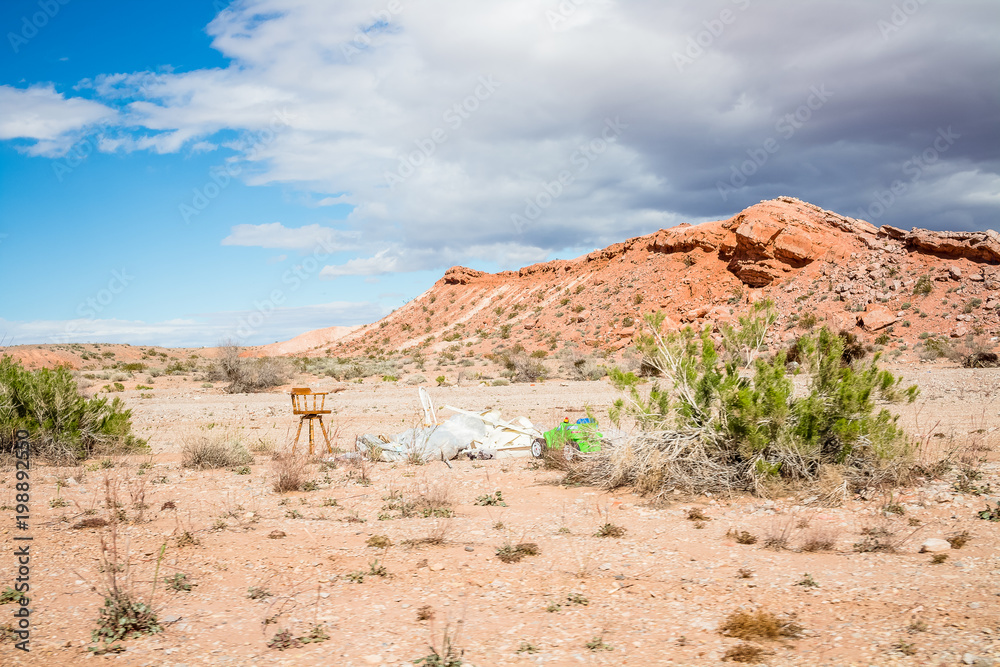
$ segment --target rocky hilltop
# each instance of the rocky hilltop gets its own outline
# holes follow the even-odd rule
[[[493,275],[460,266],[449,269],[431,289],[382,320],[304,353],[344,356],[360,354],[377,355],[416,349],[462,356],[520,343],[527,351],[573,346],[614,353],[630,344],[646,313],[662,309],[667,315],[666,328],[714,326],[736,319],[757,299],[774,299],[782,316],[775,333],[782,341],[818,324],[855,331],[859,336],[905,351],[929,334],[964,339],[971,333],[985,338],[997,334],[1000,279],[1000,235],[993,231],[966,233],[900,229],[846,217],[789,196],[756,204],[727,220],[679,226],[621,242],[572,260],[551,261]]]

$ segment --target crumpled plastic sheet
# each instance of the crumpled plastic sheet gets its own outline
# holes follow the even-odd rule
[[[396,435],[386,442],[374,434],[359,435],[356,442],[357,451],[370,456],[369,452],[379,452],[378,461],[392,462],[416,459],[425,462],[432,460],[452,460],[462,452],[471,448],[474,442],[481,442],[486,439],[490,428],[481,420],[471,416],[459,414],[438,425],[412,428]]]

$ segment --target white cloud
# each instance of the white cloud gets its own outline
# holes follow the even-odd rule
[[[219,145],[255,167],[242,172],[249,184],[282,184],[304,191],[314,206],[348,205],[360,256],[324,271],[327,277],[409,271],[484,258],[493,261],[528,261],[565,248],[600,246],[672,224],[730,215],[744,206],[782,193],[801,196],[829,208],[852,211],[900,176],[901,164],[943,125],[954,125],[964,137],[925,178],[936,200],[921,210],[929,227],[941,212],[964,204],[959,173],[980,170],[987,182],[998,172],[995,156],[986,149],[999,121],[995,100],[984,94],[1000,52],[991,0],[956,0],[946,5],[926,4],[886,39],[877,26],[892,10],[863,0],[818,0],[812,3],[759,3],[742,0],[667,3],[638,0],[518,0],[489,4],[451,0],[340,0],[243,0],[222,11],[208,27],[215,48],[232,61],[226,68],[106,74],[80,84],[100,97],[125,106],[117,121],[122,135],[103,140],[100,150],[203,151]],[[235,227],[228,244],[301,249],[309,231]],[[777,137],[781,147],[726,199],[717,189],[766,139]],[[827,86],[833,96],[790,136],[777,135],[776,121],[804,107],[814,86]],[[999,207],[994,198],[980,196],[968,216],[991,221]],[[35,152],[54,150],[37,129]],[[86,100],[75,100],[94,113],[106,108]],[[907,215],[899,205],[882,222]],[[608,139],[609,119],[621,128]]]
[[[296,228],[287,228],[281,223],[276,222],[258,225],[248,224],[235,225],[231,228],[230,235],[222,240],[221,245],[289,249],[307,251],[322,248],[325,253],[346,251],[356,249],[359,232],[346,232],[314,224]]]
[[[25,151],[32,155],[57,156],[64,154],[79,137],[82,131],[103,121],[109,122],[117,115],[116,111],[100,103],[81,98],[66,98],[51,85],[37,85],[24,89],[0,85],[0,139],[32,139],[36,142]]]

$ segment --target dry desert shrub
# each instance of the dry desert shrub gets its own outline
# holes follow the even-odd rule
[[[742,643],[734,647],[728,649],[723,656],[722,660],[725,662],[729,661],[739,663],[752,663],[754,664],[762,662],[763,656],[769,652],[759,646],[747,643]]]
[[[238,437],[229,433],[221,433],[203,432],[190,435],[186,438],[182,448],[182,467],[204,470],[209,469],[237,467],[253,464],[253,457],[239,441]]]
[[[219,353],[209,372],[209,379],[229,382],[224,391],[231,394],[257,392],[283,384],[288,376],[288,370],[283,360],[270,357],[258,358],[243,356],[245,350],[230,339],[220,345]]]
[[[763,547],[774,550],[781,550],[787,548],[789,544],[797,523],[793,517],[785,520],[775,520],[770,523],[764,537]]]
[[[729,529],[726,534],[726,537],[731,538],[739,544],[750,545],[757,543],[758,537],[746,530]]]
[[[833,525],[810,525],[805,533],[801,548],[804,551],[809,552],[830,551],[834,550],[838,538],[841,531]]]
[[[271,470],[273,478],[272,487],[278,493],[282,493],[301,490],[306,480],[307,474],[307,461],[305,457],[287,452],[285,453],[276,453],[271,462]]]
[[[802,627],[795,623],[789,618],[781,618],[770,612],[761,609],[754,611],[738,610],[728,615],[719,628],[719,634],[744,640],[764,639],[773,640],[784,638],[795,638],[801,635]]]

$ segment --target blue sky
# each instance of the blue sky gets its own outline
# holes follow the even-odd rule
[[[0,296],[0,333],[8,344],[95,341],[209,346],[228,336],[253,344],[282,340],[313,328],[371,322],[425,290],[454,263],[495,271],[582,252],[674,224],[728,217],[759,200],[787,194],[878,224],[969,230],[995,227],[1000,206],[999,15],[993,2],[753,2],[746,0],[665,3],[621,0],[515,0],[493,4],[446,1],[270,0],[126,3],[73,0],[12,1],[0,7],[0,260],[8,277]],[[245,324],[254,311],[267,313],[255,327]]]

